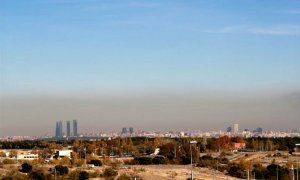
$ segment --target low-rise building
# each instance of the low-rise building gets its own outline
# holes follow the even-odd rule
[[[34,154],[30,152],[32,151],[18,151],[17,154],[17,160],[34,160],[39,158],[38,154]]]
[[[62,150],[55,150],[55,157],[59,158],[66,157],[71,158],[72,154],[73,151],[68,149],[64,149]]]

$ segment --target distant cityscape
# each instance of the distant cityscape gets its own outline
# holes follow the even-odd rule
[[[83,139],[87,140],[104,139],[110,139],[118,137],[166,137],[170,138],[191,137],[204,137],[209,138],[213,137],[216,138],[224,136],[234,137],[237,136],[245,138],[258,137],[274,138],[281,137],[300,137],[300,130],[280,131],[273,131],[271,130],[263,131],[263,128],[259,127],[252,130],[248,129],[240,130],[239,128],[239,124],[236,123],[231,126],[227,127],[225,131],[220,130],[216,131],[210,131],[192,130],[188,129],[180,131],[149,131],[139,130],[135,131],[133,127],[122,127],[120,132],[111,131],[107,132],[78,133],[78,121],[73,119],[71,127],[71,121],[65,121],[65,127],[63,121],[56,121],[55,130],[55,135],[51,135],[49,134],[41,136],[4,136],[0,137],[0,141],[8,141],[29,140],[33,140],[44,139],[56,141],[57,140],[62,140]]]

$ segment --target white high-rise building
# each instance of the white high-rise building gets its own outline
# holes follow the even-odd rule
[[[239,130],[238,129],[238,124],[234,124],[233,127],[233,133],[236,134],[237,134]]]

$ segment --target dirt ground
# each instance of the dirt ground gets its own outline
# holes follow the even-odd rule
[[[118,175],[125,173],[129,175],[135,175],[132,177],[140,177],[145,180],[185,180],[190,177],[191,171],[191,165],[149,165],[145,166],[137,165],[132,165],[130,166],[124,166],[120,167],[118,171]],[[231,180],[236,179],[229,176],[227,176],[217,171],[211,170],[212,169],[193,167],[194,180]],[[12,170],[18,171],[19,166],[15,164],[13,165],[5,165],[0,168],[0,174],[5,174]],[[109,166],[101,166],[103,167],[87,168],[88,169],[83,168],[79,168],[78,169],[90,171],[91,172],[97,170],[101,172]],[[45,170],[49,168],[48,166],[41,166]],[[92,178],[95,180],[99,180],[104,178]],[[73,168],[69,170],[72,171],[78,168],[74,168]]]
[[[189,177],[191,176],[191,166],[187,165],[150,165],[144,166],[137,165],[133,166],[123,166],[125,167],[119,169],[118,172],[120,176],[123,173],[137,175],[135,176],[140,177],[145,180],[185,180]],[[231,180],[236,179],[229,176],[227,176],[219,172],[211,170],[206,168],[202,168],[194,167],[193,169],[194,179],[197,180]]]

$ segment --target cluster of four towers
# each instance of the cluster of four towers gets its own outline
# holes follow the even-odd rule
[[[73,133],[71,133],[71,122],[69,121],[66,122],[66,136],[69,137],[74,136],[78,136],[77,125],[77,120],[73,120]],[[58,137],[63,137],[65,135],[63,131],[63,125],[62,121],[57,121],[56,123],[56,127],[55,136]]]

